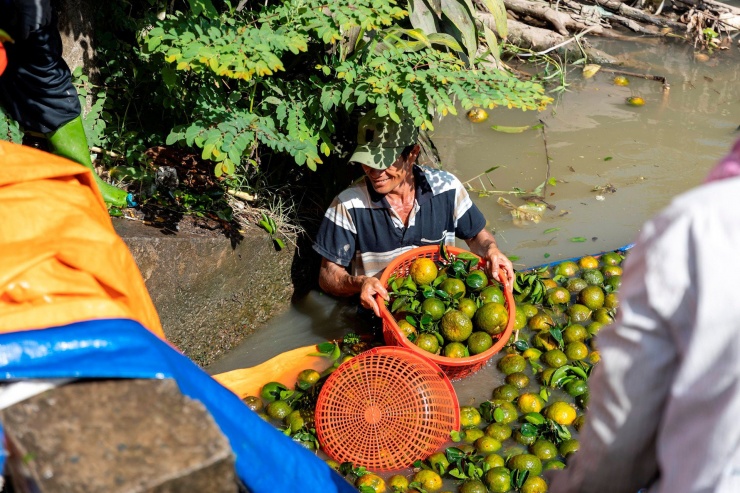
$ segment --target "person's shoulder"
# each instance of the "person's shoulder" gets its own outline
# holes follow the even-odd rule
[[[335,202],[339,202],[347,205],[348,206],[354,206],[356,207],[371,202],[364,177],[354,182],[347,188],[340,192],[335,199]]]
[[[686,215],[702,217],[721,215],[726,213],[736,216],[735,210],[738,196],[740,196],[740,177],[733,177],[702,184],[683,193],[674,198],[664,212],[670,215]]]
[[[423,173],[427,181],[435,194],[450,190],[455,190],[462,187],[460,180],[453,174],[447,171],[441,169],[433,168],[426,166],[419,166]]]

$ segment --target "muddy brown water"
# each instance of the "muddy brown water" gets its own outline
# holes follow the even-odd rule
[[[703,62],[695,59],[692,47],[648,39],[638,42],[592,40],[595,45],[625,62],[624,70],[666,77],[671,89],[665,94],[661,83],[630,76],[627,88],[613,85],[613,74],[600,72],[590,79],[583,78],[580,67],[567,70],[568,88],[542,113],[498,109],[490,112],[486,123],[471,124],[463,114],[448,117],[436,126],[433,139],[440,152],[445,168],[454,173],[464,182],[497,165],[484,184],[488,190],[532,190],[545,180],[548,172],[558,183],[547,187],[546,201],[554,207],[544,213],[540,222],[516,227],[509,212],[496,202],[502,195],[517,205],[524,203],[516,195],[496,194],[481,196],[473,192],[473,199],[486,216],[503,252],[519,257],[514,266],[519,270],[543,263],[610,250],[633,242],[644,222],[668,204],[674,196],[700,184],[711,167],[721,158],[740,135],[740,51],[737,34],[733,48]],[[307,344],[316,343],[362,329],[353,304],[313,291],[209,368],[211,374],[252,366],[284,351]],[[469,378],[453,383],[461,404],[477,405],[490,397],[491,390],[502,382],[494,366],[490,364]],[[493,131],[490,125],[513,126],[535,125],[541,121],[545,129],[512,134]],[[629,107],[624,100],[631,96],[640,96],[646,101],[643,107]],[[570,241],[577,237],[587,238],[585,242]],[[478,179],[469,183],[480,189]],[[609,190],[595,191],[599,186]]]

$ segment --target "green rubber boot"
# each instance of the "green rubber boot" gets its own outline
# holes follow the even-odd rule
[[[105,202],[109,205],[119,207],[126,207],[128,193],[106,182],[97,174],[92,163],[81,117],[78,116],[55,131],[46,135],[54,153],[78,163],[90,169],[101,193]]]

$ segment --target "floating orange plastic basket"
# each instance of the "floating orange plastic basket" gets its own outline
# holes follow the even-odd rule
[[[438,450],[449,439],[451,430],[459,430],[459,411],[457,397],[449,380],[439,367],[415,351],[400,347],[378,347],[362,353],[339,366],[326,381],[318,397],[315,413],[317,437],[325,453],[338,462],[351,462],[356,466],[363,466],[374,471],[393,471],[409,467],[417,460],[423,460]]]
[[[508,313],[508,322],[504,331],[495,338],[492,347],[482,353],[464,358],[450,358],[430,353],[419,348],[404,335],[399,328],[395,319],[386,306],[384,300],[378,296],[377,300],[380,307],[383,324],[383,334],[386,344],[405,347],[415,351],[437,364],[447,375],[450,379],[455,380],[468,376],[483,367],[488,360],[505,346],[511,335],[515,321],[515,305],[512,293],[507,288],[507,281],[503,275],[502,289]],[[388,280],[392,275],[401,276],[407,276],[411,265],[416,258],[425,257],[437,261],[441,260],[438,246],[426,246],[413,249],[401,255],[388,265],[380,279],[384,286],[388,287]],[[447,251],[454,256],[463,252],[471,253],[456,247],[447,247]],[[482,258],[478,265],[484,267],[486,261]]]

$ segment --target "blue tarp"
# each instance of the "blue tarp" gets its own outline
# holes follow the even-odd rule
[[[552,267],[561,263],[568,261],[572,261],[576,262],[584,256],[579,256],[566,259],[561,259],[546,263],[541,264],[523,269],[523,271],[527,271],[536,270],[545,267]],[[595,254],[591,256],[598,257],[606,253],[613,252],[618,252],[624,254],[635,245],[631,243],[624,246],[617,248],[613,250],[608,250]]]
[[[203,403],[229,441],[236,458],[236,473],[252,493],[283,491],[294,491],[324,493],[357,492],[354,488],[313,453],[294,442],[250,410],[238,397],[222,386],[181,353],[132,320],[114,319],[81,322],[55,328],[0,334],[0,378],[4,381],[15,380],[61,378],[118,378],[175,379],[183,394]],[[5,454],[0,460],[4,466]]]

